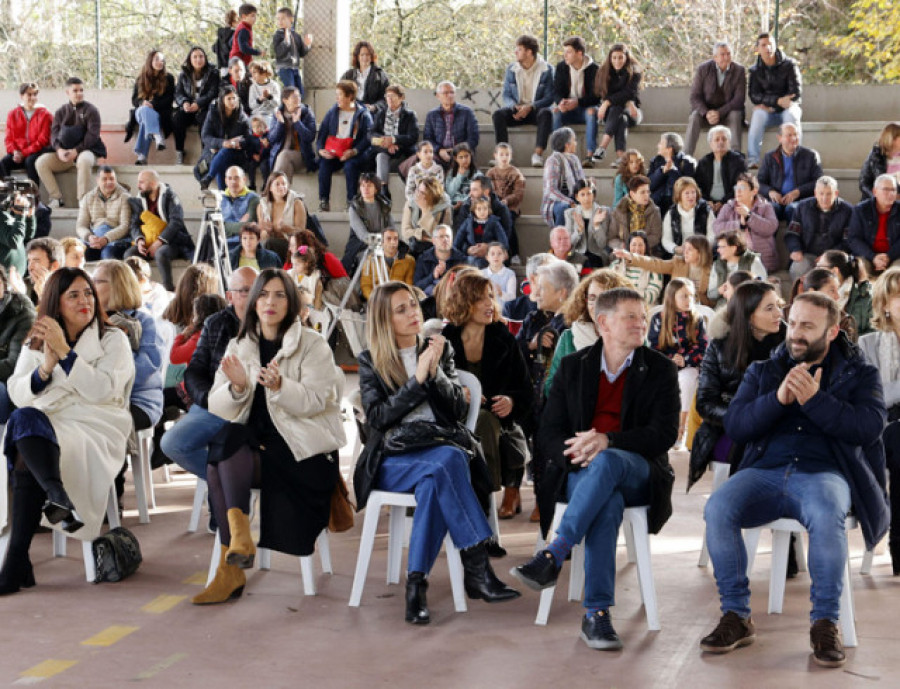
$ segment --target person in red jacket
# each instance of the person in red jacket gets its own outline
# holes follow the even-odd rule
[[[0,177],[7,178],[14,169],[25,169],[28,176],[35,184],[39,184],[39,178],[35,167],[35,163],[40,154],[49,147],[52,121],[52,113],[44,106],[38,103],[39,87],[34,83],[22,83],[19,88],[21,103],[9,112],[7,116],[5,142],[7,155],[0,160]]]
[[[240,57],[245,65],[249,65],[250,61],[255,57],[264,55],[266,51],[253,48],[253,28],[258,16],[258,9],[253,4],[242,4],[238,11],[240,22],[236,26],[229,58]]]

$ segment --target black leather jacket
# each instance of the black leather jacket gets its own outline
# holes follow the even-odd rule
[[[748,93],[751,101],[754,105],[765,105],[772,108],[777,112],[781,112],[785,109],[778,105],[778,99],[789,94],[794,94],[793,103],[800,105],[802,93],[802,78],[799,67],[795,60],[785,57],[780,50],[776,50],[776,62],[771,66],[765,65],[761,58],[757,58],[756,64],[750,68]]]
[[[747,171],[747,162],[741,153],[734,151],[728,151],[723,158],[721,171],[724,189],[724,198],[717,200],[724,203],[734,198],[734,188],[739,174]],[[697,162],[695,173],[695,179],[700,189],[701,195],[706,201],[713,201],[710,197],[714,181],[714,155],[709,153]]]
[[[231,306],[208,318],[203,327],[194,353],[186,369],[184,379],[185,387],[193,402],[207,409],[207,398],[216,374],[229,342],[237,335],[241,322]]]
[[[865,200],[872,197],[872,192],[875,180],[879,175],[887,173],[887,160],[885,155],[882,150],[880,145],[876,143],[867,157],[862,166],[859,177],[859,187],[862,194],[861,200]]]

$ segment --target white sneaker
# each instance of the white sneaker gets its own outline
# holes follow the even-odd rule
[[[158,134],[153,137],[155,142],[157,151],[162,151],[166,149],[165,141],[162,136],[163,135]]]
[[[531,167],[543,167],[543,159],[540,154],[534,153],[531,157]]]
[[[51,198],[47,204],[50,209],[57,209],[63,207],[63,203],[61,199]]]
[[[184,165],[184,152],[182,151],[177,151],[176,154],[176,165]]]
[[[510,264],[514,266],[518,266],[522,264],[521,257],[520,259],[519,255],[514,255],[510,260]]]

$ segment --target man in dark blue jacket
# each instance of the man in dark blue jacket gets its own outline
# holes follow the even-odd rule
[[[225,420],[207,411],[207,398],[223,356],[231,339],[237,335],[241,322],[246,314],[249,292],[258,272],[247,266],[236,269],[230,276],[226,297],[230,303],[229,307],[210,317],[204,325],[196,349],[186,370],[184,380],[186,390],[192,402],[187,414],[162,436],[160,447],[165,455],[188,471],[205,480],[209,441],[227,424]]]
[[[433,246],[421,254],[416,260],[416,267],[414,277],[414,284],[425,292],[427,296],[432,296],[435,288],[445,273],[456,265],[466,263],[466,255],[453,248],[453,234],[451,228],[446,225],[438,225],[433,234]]]
[[[783,517],[798,520],[809,532],[809,572],[812,580],[811,643],[816,664],[836,668],[846,661],[837,624],[848,550],[845,519],[852,506],[868,548],[873,548],[886,533],[890,521],[885,489],[885,455],[880,436],[887,416],[879,373],[839,329],[840,308],[834,300],[818,291],[798,295],[791,308],[786,341],[775,350],[771,359],[751,364],[723,420],[728,438],[746,447],[739,471],[711,496],[706,506],[707,541],[720,595],[722,616],[717,628],[700,642],[703,651],[722,654],[755,641],[755,630],[750,617],[747,557],[740,529],[757,527]]]
[[[800,145],[802,133],[799,123],[783,123],[780,128],[778,136],[779,147],[766,154],[758,174],[759,194],[771,202],[778,218],[790,223],[798,201],[813,196],[816,182],[823,174],[820,158],[818,152]]]
[[[846,250],[844,239],[850,224],[853,207],[838,196],[838,183],[832,176],[821,176],[816,183],[814,197],[796,203],[796,209],[785,236],[785,243],[790,255],[790,274],[793,281],[801,277],[814,268],[818,257],[832,249]]]
[[[448,170],[452,163],[452,150],[455,145],[465,142],[471,149],[474,158],[479,140],[479,129],[474,112],[471,108],[456,103],[456,87],[451,81],[442,81],[437,86],[436,92],[440,105],[427,113],[422,140],[431,142],[435,152],[435,161]]]

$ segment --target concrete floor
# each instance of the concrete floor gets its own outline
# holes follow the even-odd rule
[[[684,493],[687,453],[672,454],[677,473],[674,516],[659,536],[650,538],[663,631],[647,632],[635,573],[620,546],[617,602],[612,619],[626,646],[620,653],[591,651],[578,639],[581,605],[565,601],[565,586],[559,586],[547,627],[533,625],[539,597],[530,591],[511,603],[491,607],[475,600],[465,614],[454,613],[444,556],[436,563],[429,592],[432,625],[419,628],[403,623],[403,587],[385,585],[386,542],[384,517],[360,608],[348,608],[362,519],[351,532],[330,536],[335,575],[317,575],[318,596],[303,596],[297,559],[274,553],[271,572],[252,571],[243,599],[219,606],[195,608],[188,599],[202,588],[213,536],[186,532],[195,481],[180,472],[170,484],[156,484],[158,506],[149,525],[139,525],[135,511],[127,510],[124,524],[139,537],[145,559],[138,573],[122,583],[94,585],[85,584],[79,550],[72,541],[67,559],[53,559],[49,535],[37,536],[32,551],[38,587],[0,599],[0,685],[40,683],[48,687],[120,687],[135,681],[149,687],[336,687],[533,688],[563,682],[570,687],[737,687],[896,687],[900,682],[900,633],[896,625],[900,579],[891,576],[888,556],[877,556],[870,577],[857,574],[863,548],[858,533],[852,537],[853,587],[860,643],[841,670],[825,670],[811,663],[808,641],[808,575],[788,581],[784,615],[766,615],[770,540],[764,535],[752,580],[758,642],[727,656],[701,655],[697,642],[718,622],[718,604],[711,569],[697,568],[702,532],[701,512],[712,482],[709,475],[688,494]],[[502,523],[503,542],[510,556],[493,564],[503,580],[509,568],[528,559],[535,542],[535,527],[526,521],[534,500],[526,489],[523,515]],[[125,505],[134,507],[134,495],[128,492]]]

